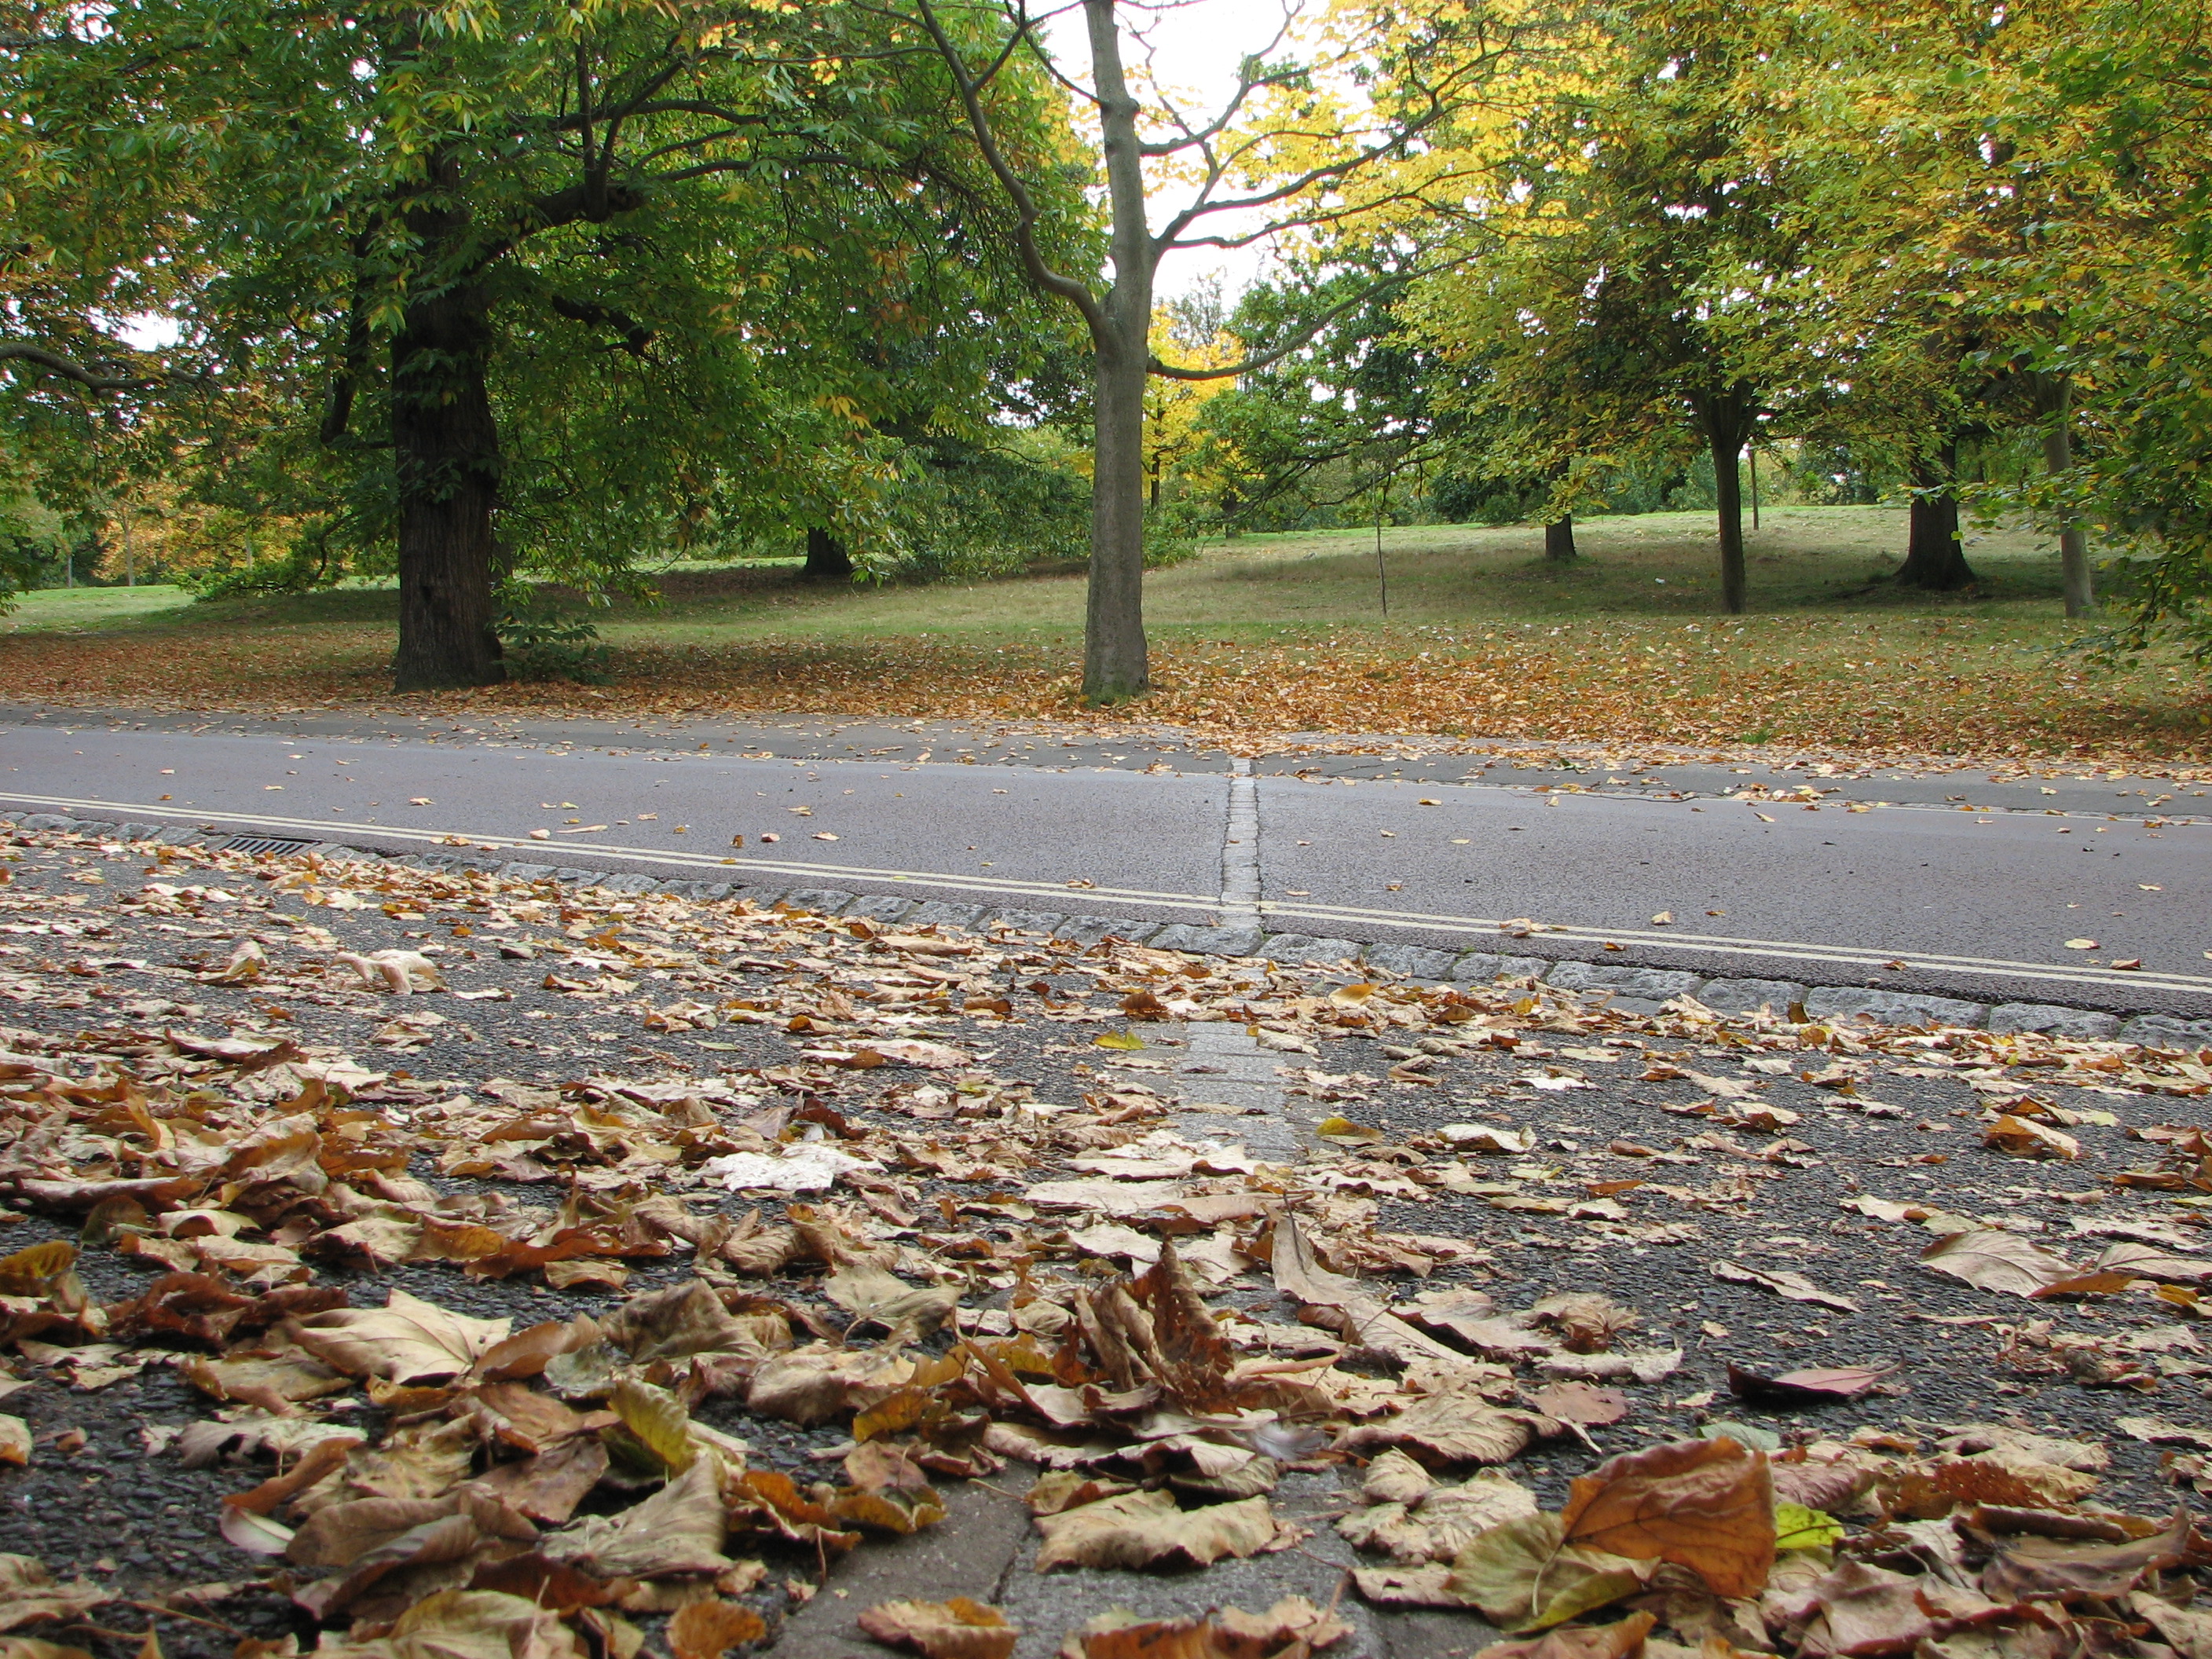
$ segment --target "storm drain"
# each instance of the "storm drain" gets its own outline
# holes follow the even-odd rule
[[[257,836],[238,836],[223,843],[222,849],[256,855],[270,854],[279,855],[294,854],[316,843],[306,838]]]

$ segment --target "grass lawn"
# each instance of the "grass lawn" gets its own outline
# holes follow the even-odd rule
[[[1385,619],[1372,531],[1243,538],[1149,579],[1157,694],[1139,708],[1095,714],[1074,704],[1085,589],[1079,574],[925,586],[803,586],[790,564],[671,568],[658,605],[620,603],[601,618],[617,665],[610,686],[516,685],[441,700],[476,709],[553,708],[1160,721],[1245,742],[1291,732],[1420,734],[1558,744],[1671,744],[1709,749],[2181,767],[2212,761],[2212,698],[2179,661],[2154,660],[2103,674],[2064,654],[2056,553],[2020,531],[1969,532],[1981,586],[1970,599],[1907,594],[1885,582],[1904,550],[1902,507],[1771,510],[1749,543],[1752,614],[1721,615],[1711,515],[1674,513],[1592,520],[1578,527],[1583,557],[1563,567],[1544,562],[1539,530],[1437,525],[1384,532]],[[207,707],[395,702],[383,685],[394,604],[390,590],[353,589],[291,598],[180,605],[173,589],[39,592],[0,627],[0,678],[20,697]]]

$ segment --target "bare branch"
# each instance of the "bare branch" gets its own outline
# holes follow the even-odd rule
[[[988,166],[1016,208],[1016,241],[1025,270],[1039,287],[1076,305],[1097,341],[1109,338],[1109,323],[1103,306],[1086,283],[1054,270],[1046,259],[1035,234],[1041,214],[1029,189],[1003,153],[981,100],[979,85],[968,70],[964,58],[946,33],[930,0],[917,0],[920,17],[954,80],[969,124]],[[1022,29],[1030,27],[1024,16]]]
[[[1154,375],[1188,382],[1234,378],[1272,366],[1312,342],[1334,321],[1383,295],[1400,289],[1418,279],[1453,267],[1459,260],[1395,274],[1374,282],[1321,314],[1292,338],[1273,349],[1231,365],[1212,368],[1194,368],[1168,365],[1154,356],[1148,361],[1148,372]]]
[[[161,380],[106,375],[58,353],[29,343],[0,343],[0,362],[22,362],[36,366],[51,374],[90,392],[100,393],[149,391],[161,384]]]

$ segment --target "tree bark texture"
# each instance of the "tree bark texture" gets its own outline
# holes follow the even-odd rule
[[[844,543],[823,527],[810,527],[806,532],[805,557],[802,580],[847,580],[854,574],[854,566]]]
[[[2069,619],[2080,619],[2096,608],[2093,577],[2088,558],[2086,534],[2078,521],[2069,519],[2061,524],[2060,544],[2064,615]],[[2047,390],[2043,400],[2052,420],[2044,433],[2043,446],[2046,473],[2055,477],[2069,471],[2072,465],[2070,421],[2070,383],[2063,377],[2045,377]]]
[[[1114,284],[1103,299],[1103,330],[1095,325],[1095,438],[1091,539],[1087,600],[1084,697],[1090,703],[1115,702],[1143,696],[1149,690],[1148,653],[1142,613],[1145,500],[1143,409],[1147,375],[1155,251],[1149,229],[1138,126],[1139,107],[1125,85],[1114,0],[1084,0],[1101,121],[1110,213]]]
[[[399,643],[394,663],[394,688],[400,691],[490,684],[505,679],[501,646],[494,629],[494,515],[498,501],[501,457],[487,383],[491,332],[487,297],[480,286],[464,281],[414,301],[392,345],[392,420],[398,501]]]
[[[1742,513],[1741,458],[1755,427],[1759,406],[1753,389],[1740,382],[1694,400],[1694,408],[1707,439],[1715,475],[1717,526],[1723,605],[1729,614],[1742,614],[1747,601]]]
[[[1545,550],[1547,560],[1558,562],[1571,561],[1577,556],[1571,515],[1568,514],[1549,522],[1545,528]]]
[[[1956,474],[1957,447],[1956,437],[1947,437],[1934,454],[1916,463],[1913,471],[1914,493],[1911,505],[1907,556],[1896,578],[1899,585],[1934,592],[1954,592],[1973,586],[1978,579],[1965,558],[1960,532],[1958,500],[1953,487]]]

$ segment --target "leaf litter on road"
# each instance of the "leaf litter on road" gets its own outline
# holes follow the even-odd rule
[[[1808,1656],[1921,1643],[1941,1656],[2094,1639],[2125,1611],[2180,1652],[2206,1548],[2189,1518],[2100,1504],[2103,1448],[1999,1423],[1772,1431],[1709,1418],[1703,1436],[1667,1420],[1679,1310],[1582,1285],[1515,1298],[1506,1261],[1531,1217],[1610,1252],[1679,1249],[1816,1158],[1757,1079],[1851,1067],[2021,1079],[2108,1101],[2196,1101],[2212,1085],[2205,1055],[2024,1036],[1828,1028],[1799,1018],[1620,1015],[1530,987],[1358,986],[1115,944],[884,930],[777,908],[164,848],[139,890],[53,896],[11,882],[0,906],[52,956],[129,939],[137,966],[78,973],[24,951],[0,957],[0,989],[33,1024],[0,1030],[0,1179],[17,1224],[64,1230],[0,1258],[0,1328],[37,1414],[0,1441],[31,1474],[73,1456],[57,1413],[160,1370],[200,1402],[158,1455],[235,1475],[214,1521],[237,1551],[216,1607],[258,1594],[329,1628],[323,1650],[631,1653],[650,1640],[687,1659],[765,1640],[839,1557],[946,1522],[945,1486],[1034,1468],[1035,1571],[1193,1571],[1308,1546],[1312,1524],[1279,1497],[1293,1475],[1352,1480],[1332,1532],[1366,1559],[1353,1583],[1376,1606],[1477,1609],[1520,1638],[1494,1653],[1661,1653],[1717,1642]],[[2212,1152],[2193,1127],[2144,1122],[2081,1214],[2120,1234],[2052,1236],[1917,1201],[1854,1198],[1847,1227],[1925,1229],[1891,1254],[2027,1310],[1934,1316],[1990,1332],[2009,1374],[2138,1396],[2204,1376],[2191,1328]],[[540,1003],[638,1040],[534,1083],[490,1072],[483,1034],[452,1016],[412,1042],[444,1079],[355,1056],[396,998],[459,1000],[501,971]],[[1727,1107],[1659,1147],[1510,1121],[1511,1070],[1570,1044],[1596,1066],[1611,1044]],[[1301,1156],[1255,1158],[1177,1111],[1182,1031],[1212,1022],[1262,1037],[1322,1132]],[[1289,1654],[1344,1639],[1316,1604],[1099,1623],[1067,1634],[1072,1653]],[[1370,1038],[1446,1064],[1497,1055],[1491,1091],[1457,1082],[1434,1131],[1359,1133],[1424,1082],[1304,1060]],[[1820,1411],[1911,1388],[1912,1364],[1727,1371],[1745,1410]],[[924,1652],[998,1656],[1018,1632],[995,1607],[951,1600],[873,1607],[872,1635]],[[65,1636],[116,1592],[3,1554],[11,1618]],[[1751,1266],[1752,1229],[1710,1268],[1717,1279],[1850,1317],[1868,1305],[1793,1267]],[[1605,1431],[1656,1443],[1589,1461],[1550,1506],[1517,1468],[1578,1460]],[[398,933],[444,914],[531,951],[510,959]],[[2112,1297],[2164,1312],[2118,1340],[2062,1316]],[[1024,1032],[1027,1069],[1065,1064],[1073,1099],[993,1063]],[[17,857],[94,858],[76,837],[18,836]],[[2189,1437],[2139,1413],[2124,1442],[2191,1448]],[[2166,1206],[2170,1219],[2108,1222],[2106,1196]],[[1455,1237],[1413,1218],[1446,1201],[1480,1220]],[[222,1036],[176,996],[231,998]],[[1787,1061],[1742,1081],[1715,1068],[1729,1055]]]

